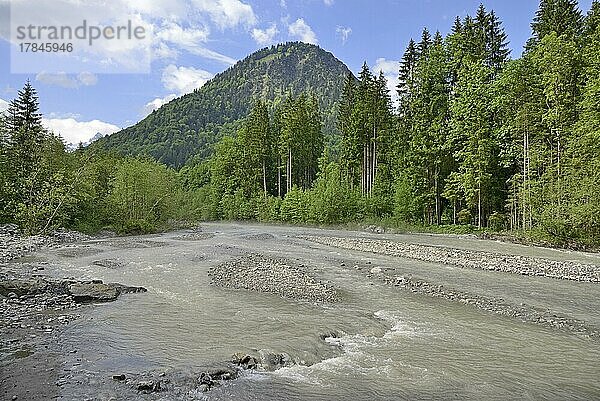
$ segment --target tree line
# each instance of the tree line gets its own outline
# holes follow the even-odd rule
[[[600,3],[595,0],[588,14],[583,16],[575,0],[542,0],[531,26],[533,33],[520,58],[510,59],[507,36],[498,16],[481,5],[475,15],[457,19],[447,36],[424,29],[419,39],[409,41],[400,66],[396,105],[392,102],[385,77],[364,66],[356,78],[351,73],[345,79],[337,114],[338,141],[327,141],[319,103],[311,93],[283,96],[270,103],[258,97],[245,120],[225,127],[210,159],[186,165],[178,172],[149,159],[123,158],[94,149],[66,152],[59,139],[42,129],[34,90],[28,83],[4,115],[1,127],[0,178],[3,182],[1,220],[18,222],[32,232],[56,225],[95,228],[111,226],[124,230],[148,230],[174,219],[249,219],[303,223],[338,223],[375,219],[397,224],[521,231],[564,241],[597,242],[600,238],[600,105]]]
[[[146,232],[165,226],[169,219],[176,219],[183,209],[179,206],[183,199],[176,172],[150,159],[123,157],[111,154],[87,151],[82,148],[70,153],[61,138],[43,128],[36,91],[28,81],[0,118],[0,224],[12,223],[19,225],[27,234],[42,234],[59,227],[67,227],[86,232],[95,232],[106,227],[122,232]]]
[[[368,218],[387,219],[421,225],[460,225],[481,228],[533,231],[561,240],[595,241],[600,237],[600,201],[594,188],[599,187],[598,102],[600,55],[599,4],[596,0],[585,18],[574,0],[542,0],[532,25],[533,36],[527,43],[522,57],[511,61],[507,35],[498,16],[481,5],[475,15],[456,19],[450,33],[446,36],[424,29],[418,41],[411,40],[402,58],[397,91],[398,105],[393,107],[384,75],[373,74],[365,63],[357,78],[347,76],[339,104],[338,123],[341,139],[336,149],[324,149],[317,174],[308,174],[303,182],[296,182],[281,147],[261,160],[271,160],[274,172],[280,174],[284,166],[285,190],[271,191],[264,185],[262,197],[274,196],[273,204],[304,203],[304,217],[293,220],[328,223]],[[270,110],[259,102],[235,140],[223,141],[211,162],[212,172],[207,184],[219,186],[231,170],[222,169],[225,150],[237,146],[252,154],[250,143],[262,143],[256,139],[267,132],[279,132],[272,143],[279,147],[290,131],[300,139],[313,120],[299,117],[297,127],[291,120],[282,128],[281,117],[290,111],[290,104],[274,105]],[[261,202],[255,201],[256,213],[234,216],[221,214],[226,197],[235,195],[231,188],[238,189],[238,204],[254,199],[260,193],[243,186],[258,183],[260,164],[256,155],[246,158],[241,154],[229,160],[244,160],[254,177],[230,188],[224,197],[215,196],[214,218],[257,218]],[[314,173],[321,142],[316,142],[310,158]],[[260,108],[264,130],[252,124]],[[324,205],[322,200],[333,193],[332,204]],[[256,149],[273,149],[266,141]],[[322,207],[334,208],[337,212],[323,212]],[[273,218],[285,220],[281,214]]]

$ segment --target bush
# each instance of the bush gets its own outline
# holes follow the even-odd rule
[[[280,208],[282,201],[278,197],[270,196],[265,197],[257,198],[256,205],[256,209],[255,213],[257,220],[262,222],[275,221],[279,220],[280,216],[279,215]]]
[[[281,203],[280,212],[280,217],[282,221],[290,222],[295,224],[309,221],[310,200],[310,195],[301,190],[295,187],[287,193]]]
[[[471,212],[467,209],[464,209],[460,210],[457,216],[458,222],[459,224],[464,225],[470,225],[472,222],[472,217],[473,219]]]
[[[418,200],[414,193],[413,187],[409,180],[405,177],[400,177],[394,185],[394,203],[393,216],[398,221],[414,223],[421,220],[421,208]]]
[[[118,165],[112,189],[109,197],[109,201],[113,215],[113,221],[118,231],[129,230],[137,230],[152,231],[175,215],[174,198],[178,192],[176,176],[174,172],[163,165],[147,159],[126,158]]]
[[[497,212],[493,212],[488,218],[488,227],[493,230],[496,231],[501,231],[505,229],[506,229],[506,217],[502,214]]]
[[[309,191],[310,199],[310,220],[319,223],[332,224],[330,223],[346,222],[355,219],[360,207],[360,194],[350,189],[349,185],[340,179],[339,165],[331,162],[326,168],[325,172],[320,175],[313,190]]]

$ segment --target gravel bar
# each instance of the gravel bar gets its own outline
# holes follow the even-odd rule
[[[530,276],[542,276],[557,279],[596,283],[600,282],[600,266],[566,261],[558,261],[518,255],[507,255],[493,252],[477,251],[436,246],[414,244],[376,239],[328,237],[324,236],[299,236],[298,238],[333,247],[413,259],[428,262],[456,266],[462,268],[478,269],[505,272]]]
[[[332,303],[339,300],[337,293],[333,288],[317,280],[305,272],[302,265],[296,267],[286,260],[269,258],[258,254],[249,254],[244,256],[228,261],[210,269],[208,274],[212,279],[213,284],[221,287],[250,290],[259,292],[276,294],[284,298],[323,303]]]

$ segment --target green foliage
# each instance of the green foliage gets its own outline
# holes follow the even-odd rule
[[[281,204],[279,213],[282,221],[290,222],[296,224],[307,222],[309,221],[310,203],[310,195],[304,191],[294,186],[285,196]]]
[[[348,68],[331,54],[314,45],[298,42],[291,42],[266,48],[252,54],[206,83],[203,87],[172,101],[149,115],[139,123],[120,132],[99,140],[92,146],[115,150],[124,155],[149,155],[158,161],[173,167],[180,167],[193,157],[197,160],[203,160],[211,156],[214,144],[227,134],[219,128],[224,124],[233,124],[248,115],[256,99],[268,100],[277,103],[290,96],[296,97],[303,93],[313,93],[324,116],[324,123],[329,134],[327,141],[334,143],[337,129],[335,122],[336,103],[340,97],[341,87],[345,76],[352,73]]]
[[[282,201],[279,197],[271,196],[257,198],[255,203],[257,208],[256,213],[256,220],[263,222],[271,222],[280,220],[280,209]]]
[[[421,213],[422,207],[410,179],[406,175],[402,175],[396,179],[394,185],[394,204],[393,215],[396,220],[411,223],[419,222],[421,219]]]
[[[126,158],[119,163],[116,169],[111,191],[108,200],[117,222],[117,229],[122,232],[130,233],[135,232],[147,232],[165,223],[174,213],[173,207],[174,197],[178,190],[175,172],[162,165],[148,159]]]
[[[500,213],[496,212],[493,212],[488,218],[488,227],[495,231],[501,231],[506,229],[506,219],[504,215]]]
[[[468,225],[472,224],[473,218],[471,212],[467,209],[462,209],[458,214],[458,220],[459,224],[464,225]]]
[[[574,240],[588,244],[600,242],[600,51],[600,7],[596,1],[584,20],[574,0],[542,0],[533,25],[534,34],[521,58],[509,61],[506,33],[495,13],[480,6],[474,17],[457,18],[448,36],[424,30],[419,41],[410,41],[400,65],[397,110],[393,110],[384,74],[374,75],[365,63],[357,80],[343,64],[317,47],[293,42],[261,50],[216,77],[200,89],[166,105],[135,126],[101,141],[90,149],[67,153],[62,142],[42,129],[35,90],[27,83],[0,121],[0,222],[16,222],[34,234],[60,225],[91,231],[110,226],[123,232],[145,232],[163,228],[169,220],[226,219],[328,224],[362,221],[384,222],[400,229],[418,228],[434,232],[469,232],[475,229],[516,230],[565,243]],[[100,151],[107,147],[124,154],[149,155],[154,159],[114,156]],[[164,165],[183,166],[177,173]]]
[[[310,220],[315,222],[331,224],[341,222],[347,222],[357,219],[359,215],[361,199],[360,193],[351,189],[348,183],[342,179],[339,165],[335,163],[331,163],[324,168],[316,182],[314,189],[309,192],[310,204]]]

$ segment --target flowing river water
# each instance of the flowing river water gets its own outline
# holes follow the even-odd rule
[[[87,278],[147,287],[148,293],[124,295],[112,303],[88,306],[81,310],[82,317],[68,325],[61,337],[61,347],[79,352],[65,355],[67,365],[73,362],[76,381],[60,388],[62,399],[124,399],[119,386],[106,379],[113,374],[168,370],[184,371],[215,362],[229,360],[234,353],[286,352],[298,364],[271,372],[245,372],[241,377],[207,392],[177,397],[216,400],[283,400],[508,399],[589,400],[600,399],[600,340],[483,311],[476,307],[402,290],[371,279],[351,267],[355,265],[396,269],[397,274],[414,275],[426,281],[517,304],[524,303],[582,320],[594,327],[600,327],[600,284],[578,282],[446,266],[378,254],[333,248],[299,239],[300,235],[328,235],[373,238],[600,264],[598,255],[521,246],[470,238],[446,236],[375,234],[290,227],[215,223],[202,225],[204,236],[192,241],[181,232],[139,237],[96,240],[61,249],[37,252],[35,259],[48,262],[46,273],[58,277]],[[281,298],[276,295],[211,286],[209,268],[251,251],[305,265],[312,275],[337,289],[341,301],[323,305]],[[165,392],[138,397],[169,400],[176,397]],[[117,261],[121,266],[109,268],[92,264],[99,260]],[[322,338],[325,333],[337,333],[337,337]]]

